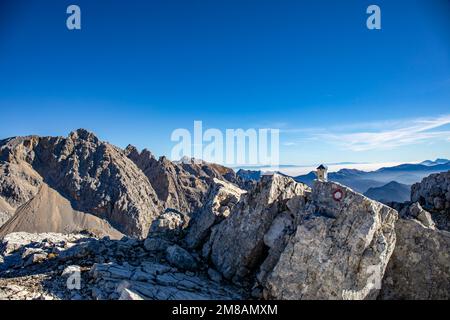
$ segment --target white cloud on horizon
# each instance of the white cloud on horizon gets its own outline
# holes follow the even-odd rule
[[[401,122],[384,122],[384,128],[382,123],[376,122],[369,124],[361,125],[360,128],[365,128],[364,131],[357,131],[355,125],[351,126],[355,129],[350,132],[343,132],[343,127],[339,128],[342,130],[315,132],[312,129],[311,137],[317,139],[325,140],[344,149],[359,152],[359,151],[380,150],[392,149],[403,146],[426,142],[430,142],[439,140],[450,141],[450,131],[442,128],[450,123],[450,115],[446,115],[433,118],[423,118],[403,121]],[[374,129],[368,132],[367,128]]]

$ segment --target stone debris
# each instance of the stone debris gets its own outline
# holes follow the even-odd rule
[[[163,238],[159,238],[151,236],[145,240],[144,245],[145,249],[151,252],[164,252],[172,245],[171,242],[170,242]]]
[[[258,185],[250,192],[243,196],[228,218],[215,227],[203,251],[203,255],[210,258],[215,268],[222,273],[224,277],[237,283],[241,283],[244,278],[250,275],[264,256],[265,252],[264,236],[269,230],[275,218],[281,213],[290,210],[287,203],[299,199],[303,204],[306,200],[306,194],[311,190],[307,186],[296,182],[290,178],[279,175],[263,177]]]
[[[232,184],[214,178],[214,184],[209,193],[206,202],[200,210],[194,214],[189,226],[188,231],[184,240],[189,248],[197,248],[202,244],[203,244],[210,234],[213,227],[228,217],[245,192],[244,190],[238,188]]]
[[[243,299],[246,291],[230,284],[220,284],[209,279],[208,272],[199,270],[195,258],[186,250],[173,244],[167,251],[167,263],[164,254],[151,252],[145,249],[144,241],[132,239],[112,240],[108,238],[99,239],[88,235],[63,235],[53,234],[31,235],[21,233],[8,235],[1,243],[0,255],[3,260],[0,271],[0,299],[5,300],[15,299],[46,300],[114,300],[181,299],[185,300],[210,299],[220,300]],[[67,288],[67,279],[75,275],[81,276],[79,290]],[[38,256],[43,258],[29,263],[30,259]]]

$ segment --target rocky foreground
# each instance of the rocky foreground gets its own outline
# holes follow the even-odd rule
[[[99,238],[92,234],[43,234],[13,233],[4,237],[0,249],[0,299],[72,299],[76,300],[107,299],[137,300],[274,299],[450,299],[450,233],[436,228],[431,215],[417,203],[404,208],[401,215],[395,210],[334,182],[316,182],[312,189],[287,177],[274,175],[265,177],[248,193],[227,182],[216,180],[203,206],[187,224],[177,212],[166,212],[152,223],[148,237],[144,240],[126,237],[120,240],[113,240],[107,237]]]

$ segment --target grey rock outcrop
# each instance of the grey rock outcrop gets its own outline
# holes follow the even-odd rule
[[[0,227],[12,217],[14,215],[8,210],[9,211],[5,210],[3,212],[0,208]]]
[[[149,150],[143,150],[140,154],[134,146],[128,146],[125,151],[127,155],[142,171],[146,176],[154,189],[160,202],[164,204],[165,208],[170,208],[182,212],[189,212],[201,205],[202,195],[208,187],[198,183],[197,179],[184,171],[166,158],[162,156],[158,161]]]
[[[402,218],[396,224],[397,243],[394,252],[388,265],[383,283],[380,299],[399,299],[414,300],[439,299],[448,300],[450,296],[450,241],[449,222],[448,210],[439,205],[440,201],[435,199],[444,199],[448,189],[449,172],[441,174],[435,174],[426,178],[420,183],[413,186],[412,191],[412,200],[418,201],[414,203],[395,204]]]
[[[250,192],[243,196],[228,218],[214,228],[210,238],[203,251],[204,255],[210,258],[217,270],[221,272],[226,279],[232,279],[237,282],[248,276],[258,267],[260,262],[265,258],[267,247],[264,242],[264,237],[271,227],[276,217],[281,213],[289,210],[288,202],[294,203],[297,199],[304,204],[306,196],[310,189],[305,185],[296,182],[290,178],[275,174],[271,176],[264,176],[255,188]]]
[[[389,263],[382,286],[382,291],[380,295],[380,299],[393,300],[435,300],[439,299],[446,300],[450,299],[450,232],[444,231],[436,230],[427,226],[419,221],[414,219],[400,219],[396,225],[397,243]]]
[[[202,208],[194,214],[190,222],[186,237],[184,239],[188,247],[193,248],[197,248],[207,240],[211,232],[211,228],[219,223],[229,216],[231,212],[238,202],[245,191],[228,182],[222,181],[215,178],[213,185]]]
[[[192,159],[173,162],[164,157],[157,159],[148,151],[139,152],[130,145],[125,151],[100,140],[90,132],[80,129],[66,137],[19,137],[0,141],[0,299],[144,300],[151,299],[203,300],[208,299],[372,299],[450,299],[450,233],[443,230],[450,230],[450,172],[430,176],[412,187],[412,202],[392,203],[390,208],[337,183],[317,181],[312,188],[280,174],[251,179],[249,171],[238,175],[230,168]],[[81,289],[68,289],[66,281],[76,275],[81,277]]]
[[[419,183],[413,185],[411,189],[411,202],[418,202],[423,208],[431,213],[434,221],[439,229],[450,231],[450,171],[437,174],[433,174],[425,178]]]
[[[380,289],[380,284],[390,257],[395,247],[395,223],[397,219],[396,211],[338,184],[330,182],[315,182],[310,202],[297,228],[295,235],[289,241],[273,271],[268,278],[266,285],[266,296],[277,299],[320,299],[375,299]]]

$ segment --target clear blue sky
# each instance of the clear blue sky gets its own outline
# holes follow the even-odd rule
[[[175,128],[192,128],[194,120],[202,120],[206,128],[249,128],[272,127],[281,129],[281,161],[286,164],[307,164],[319,162],[364,161],[407,161],[450,156],[450,2],[445,0],[372,1],[358,0],[325,1],[214,0],[138,0],[118,1],[70,0],[2,0],[0,4],[0,138],[24,134],[63,135],[79,127],[90,129],[101,138],[123,147],[131,143],[141,148],[146,147],[158,155],[169,154],[173,145],[169,136]],[[380,5],[382,12],[382,31],[369,31],[366,27],[366,7],[371,4]],[[82,13],[82,31],[69,31],[66,27],[66,7],[71,4],[80,5]]]

